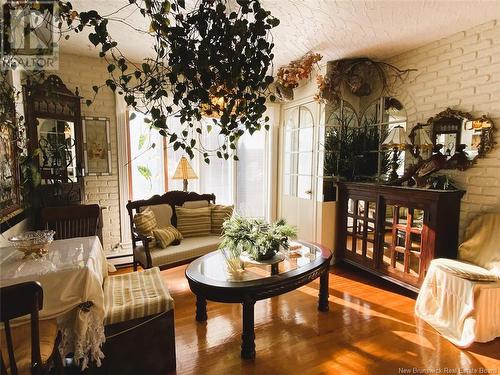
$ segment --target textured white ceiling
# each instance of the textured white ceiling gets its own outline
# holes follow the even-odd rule
[[[273,32],[275,44],[275,67],[279,67],[309,51],[319,52],[325,56],[324,61],[346,57],[365,56],[380,59],[386,58],[438,39],[500,17],[500,0],[470,0],[464,1],[448,0],[261,0],[264,7],[272,12],[282,22]],[[127,57],[137,61],[152,54],[152,48],[148,37],[123,24],[117,22],[111,24],[110,31]],[[82,10],[96,9],[103,14],[116,10],[129,0],[72,0],[75,9]],[[84,35],[77,35],[62,43],[62,50],[72,53],[90,55],[97,55],[96,50]],[[128,12],[118,14],[135,27],[144,30],[148,29],[146,20],[137,12],[131,14]]]

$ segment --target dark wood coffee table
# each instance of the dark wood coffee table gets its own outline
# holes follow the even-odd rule
[[[196,305],[196,321],[207,321],[206,300],[227,303],[243,303],[243,327],[241,351],[241,357],[245,359],[255,359],[254,306],[256,301],[279,295],[301,287],[319,277],[320,281],[318,311],[328,311],[328,274],[329,265],[332,255],[329,250],[321,246],[300,241],[302,248],[298,251],[287,254],[286,259],[278,264],[278,274],[271,274],[271,266],[246,264],[245,269],[238,277],[230,276],[227,270],[223,254],[218,250],[201,257],[192,262],[187,268],[185,273],[191,289],[197,298]]]

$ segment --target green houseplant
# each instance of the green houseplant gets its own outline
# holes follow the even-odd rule
[[[234,257],[239,257],[242,253],[246,253],[252,259],[259,261],[270,259],[279,251],[280,245],[286,249],[288,245],[289,238],[295,238],[297,233],[295,228],[287,224],[285,220],[281,219],[273,223],[268,223],[262,219],[258,218],[246,218],[236,215],[224,222],[222,236],[223,240],[219,248],[224,249],[230,253]]]

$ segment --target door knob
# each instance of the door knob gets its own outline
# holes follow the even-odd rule
[[[306,189],[305,194],[312,195],[312,190],[307,190]]]

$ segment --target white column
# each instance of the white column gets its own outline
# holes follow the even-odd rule
[[[268,205],[266,215],[266,219],[271,221],[276,220],[277,216],[279,194],[278,193],[279,169],[279,127],[281,119],[280,117],[281,107],[279,103],[266,103],[268,109],[265,114],[269,117],[269,122],[270,126],[267,147],[267,195]]]
[[[129,245],[131,242],[131,236],[129,222],[129,216],[126,207],[129,197],[129,178],[128,161],[130,160],[130,156],[128,153],[128,113],[126,104],[122,96],[116,93],[115,95],[116,103],[117,135],[118,167],[119,191],[120,216],[121,228],[121,245]]]

